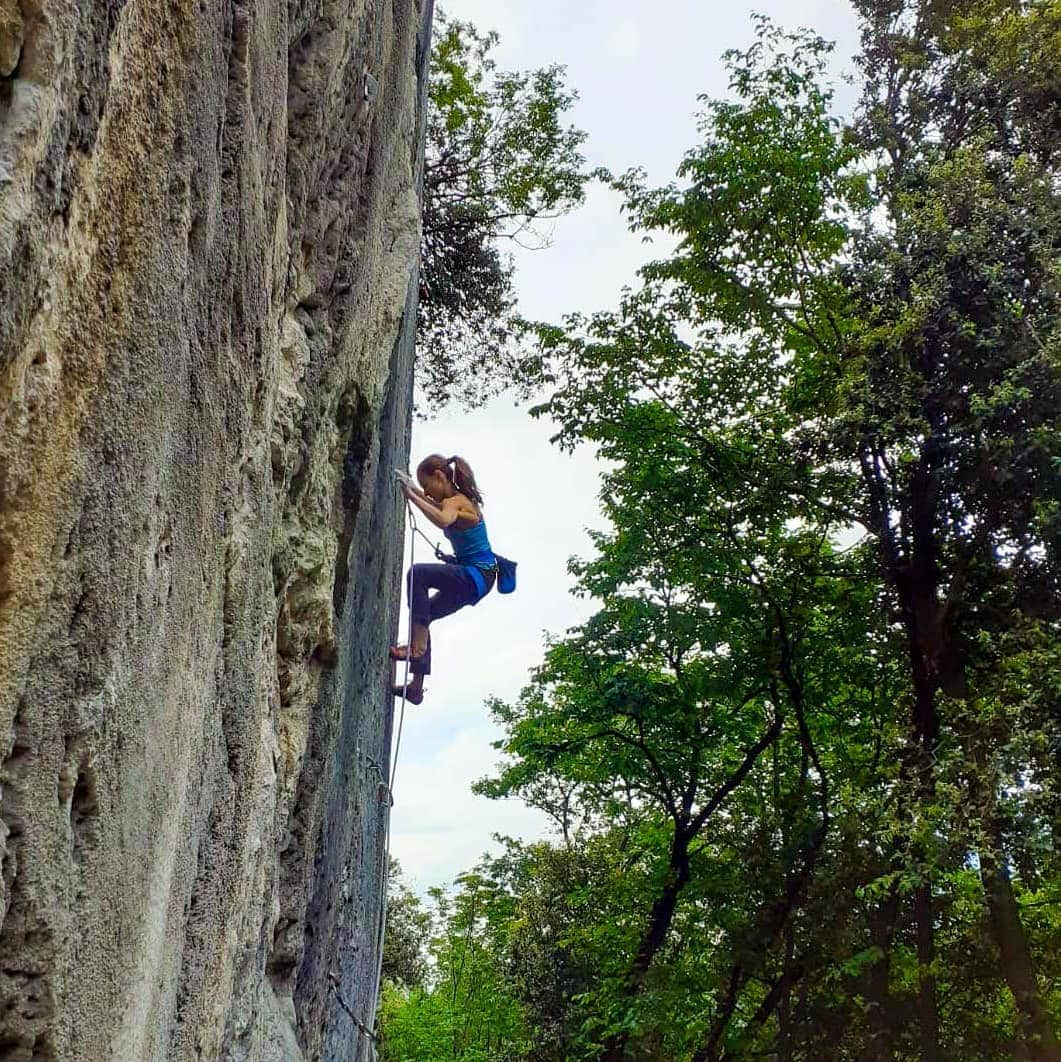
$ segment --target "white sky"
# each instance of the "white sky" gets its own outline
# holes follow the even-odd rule
[[[490,771],[498,757],[491,745],[501,734],[490,724],[484,702],[489,697],[514,698],[541,657],[544,632],[560,633],[592,614],[592,603],[571,596],[567,559],[591,552],[587,529],[602,526],[597,504],[598,466],[591,451],[565,456],[549,443],[550,428],[504,398],[473,414],[451,415],[414,427],[412,466],[428,453],[461,454],[471,462],[486,499],[485,515],[494,549],[519,561],[519,589],[508,598],[492,593],[478,605],[444,619],[432,628],[435,673],[426,681],[424,704],[407,709],[392,810],[392,850],[417,891],[449,882],[491,848],[494,832],[530,838],[546,831],[545,818],[516,801],[494,802],[472,795],[470,784]],[[696,143],[697,96],[726,94],[726,73],[719,56],[729,47],[746,47],[752,38],[751,12],[764,12],[789,28],[802,24],[837,42],[837,68],[846,68],[858,42],[854,14],[845,0],[659,0],[651,5],[635,0],[448,0],[447,14],[501,33],[497,62],[502,69],[525,69],[559,62],[567,67],[568,84],[581,94],[571,120],[590,134],[584,149],[590,167],[603,165],[615,172],[642,165],[654,184],[670,180],[685,151]],[[523,314],[556,322],[567,312],[609,309],[653,250],[627,231],[616,196],[598,187],[591,190],[584,208],[557,223],[550,248],[518,254],[516,285]],[[432,560],[422,539],[417,538],[417,560]]]

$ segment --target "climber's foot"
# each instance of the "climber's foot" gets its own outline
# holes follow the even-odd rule
[[[428,626],[415,623],[412,623],[410,645],[394,645],[390,650],[390,657],[395,660],[402,660],[417,661],[423,658],[427,651],[430,643],[430,635]]]
[[[424,694],[422,687],[411,684],[404,688],[404,695],[407,702],[417,706],[422,703]],[[392,689],[394,697],[403,697],[403,687],[400,685],[395,685]]]
[[[421,659],[426,651],[426,647],[419,649],[414,645],[412,647],[405,645],[392,646],[389,652],[391,659],[399,661],[409,660],[410,661],[416,661]]]

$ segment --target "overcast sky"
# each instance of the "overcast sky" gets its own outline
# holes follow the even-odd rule
[[[519,561],[519,589],[508,598],[493,593],[477,606],[448,617],[432,628],[435,674],[426,681],[424,704],[408,708],[398,763],[392,817],[392,850],[417,890],[448,883],[492,847],[492,833],[532,838],[547,830],[543,817],[514,801],[495,802],[471,795],[470,784],[490,771],[499,756],[491,745],[501,734],[490,724],[484,703],[488,697],[514,698],[541,657],[545,632],[558,634],[590,615],[593,603],[572,597],[567,560],[591,553],[587,529],[602,526],[597,504],[598,468],[591,451],[565,456],[549,443],[549,425],[533,421],[524,410],[501,398],[483,410],[418,424],[413,435],[412,466],[428,453],[461,454],[471,462],[486,499],[485,515],[494,548]],[[524,69],[559,62],[567,67],[569,85],[581,95],[571,119],[590,134],[584,150],[591,167],[603,165],[617,173],[639,164],[656,184],[670,180],[684,152],[696,142],[697,96],[727,93],[721,52],[751,43],[751,12],[764,12],[785,26],[809,26],[837,43],[836,69],[845,70],[858,42],[853,11],[842,0],[732,0],[722,3],[705,0],[536,0],[449,0],[447,14],[499,32],[498,64],[502,69]],[[523,314],[555,321],[568,312],[610,309],[652,250],[626,231],[617,196],[598,187],[591,190],[584,207],[556,224],[550,248],[518,255],[516,285]],[[417,560],[431,559],[422,539],[417,539]]]

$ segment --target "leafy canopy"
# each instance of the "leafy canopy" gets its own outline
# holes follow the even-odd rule
[[[552,65],[528,72],[499,71],[492,55],[499,37],[439,15],[431,62],[427,121],[418,341],[418,381],[427,409],[435,410],[453,400],[474,407],[515,380],[519,328],[513,289],[514,264],[505,246],[542,247],[548,242],[548,223],[582,203],[586,175],[580,149],[586,134],[564,121],[577,96],[565,87],[563,67]]]
[[[982,0],[857,0],[864,37],[857,70],[863,97],[853,121],[839,120],[825,76],[826,42],[757,19],[752,47],[730,53],[731,97],[706,103],[700,137],[672,186],[651,190],[636,171],[619,179],[635,229],[671,233],[676,251],[648,267],[617,309],[538,328],[537,384],[562,446],[591,441],[608,462],[601,499],[610,527],[595,538],[595,556],[571,564],[577,588],[598,604],[592,619],[553,641],[521,696],[491,708],[504,729],[502,765],[478,789],[493,797],[517,795],[555,818],[557,844],[510,848],[469,876],[443,918],[438,970],[480,970],[479,989],[451,976],[442,1027],[447,1050],[472,1050],[486,994],[499,1009],[496,1057],[566,1059],[1056,1059],[1061,977],[1061,810],[1057,766],[1061,740],[1061,521],[1061,339],[1061,213],[1056,73],[1061,67],[1061,27],[1055,4]]]

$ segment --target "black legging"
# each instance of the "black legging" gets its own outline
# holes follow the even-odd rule
[[[434,620],[450,615],[461,608],[475,603],[478,598],[478,591],[474,581],[462,565],[437,563],[416,563],[408,574],[408,594],[413,623],[429,627]],[[426,650],[423,656],[410,662],[410,671],[414,674],[430,675],[431,665],[431,644],[429,635]],[[494,572],[483,573],[489,590],[494,578]],[[438,591],[430,596],[428,590]]]

